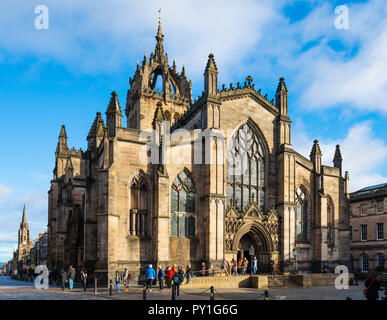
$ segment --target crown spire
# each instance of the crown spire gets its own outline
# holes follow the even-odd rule
[[[163,42],[164,36],[162,33],[161,20],[160,18],[159,20],[158,29],[157,34],[155,38],[156,38],[155,58],[155,59],[159,61],[160,61],[164,54]]]

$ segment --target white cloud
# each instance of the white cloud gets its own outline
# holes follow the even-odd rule
[[[3,202],[8,196],[12,194],[13,190],[13,187],[9,186],[7,186],[0,184],[0,202]]]
[[[339,143],[343,159],[343,171],[348,171],[350,176],[350,183],[349,187],[350,193],[364,187],[380,183],[387,182],[387,178],[377,171],[387,164],[387,144],[382,140],[376,137],[371,126],[371,122],[362,122],[351,127],[346,135],[343,139],[332,140],[326,139],[320,140],[319,143],[323,156],[323,164],[333,166],[333,159],[336,145]],[[293,148],[300,153],[309,159],[309,155],[314,139],[309,138],[301,122],[296,129],[293,138]]]
[[[35,18],[34,8],[39,2],[31,0],[25,1],[21,7],[13,1],[7,0],[0,4],[0,12],[7,12],[0,23],[0,46],[17,54],[34,53],[43,58],[59,60],[74,69],[80,69],[87,72],[107,71],[130,64],[134,69],[137,58],[142,59],[144,49],[148,50],[148,58],[151,49],[154,50],[157,25],[157,9],[162,6],[162,24],[165,37],[165,46],[171,61],[175,56],[178,67],[185,63],[188,76],[202,76],[207,60],[207,56],[212,51],[224,65],[234,60],[240,63],[244,56],[252,51],[264,32],[264,27],[276,14],[274,4],[268,0],[253,1],[247,0],[241,5],[239,1],[234,0],[228,1],[226,6],[222,0],[206,1],[185,0],[187,1],[170,0],[141,2],[137,1],[117,0],[108,3],[89,0],[79,1],[72,0],[49,2],[49,30],[35,30],[33,22]]]

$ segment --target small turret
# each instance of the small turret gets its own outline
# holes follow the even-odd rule
[[[118,127],[122,127],[122,117],[123,117],[117,96],[119,95],[114,91],[111,94],[111,98],[106,112],[107,118],[107,126],[109,129],[109,136],[113,137],[114,136],[116,135],[116,130]]]
[[[314,170],[319,174],[321,171],[321,161],[322,155],[318,142],[318,140],[314,140],[314,142],[310,155],[310,161],[312,161],[314,166]]]
[[[214,59],[214,55],[211,53],[208,58],[208,60],[204,74],[204,84],[205,94],[208,95],[216,95],[217,93],[218,70]]]
[[[68,150],[67,141],[67,134],[65,129],[65,125],[62,125],[62,126],[59,137],[58,137],[59,139],[57,147],[56,153],[61,153],[59,152],[67,151]]]
[[[339,145],[336,145],[336,148],[333,161],[334,167],[339,168],[340,170],[340,177],[342,173],[342,157]]]
[[[288,91],[283,77],[279,78],[279,82],[276,93],[275,98],[276,102],[276,106],[281,114],[288,114]]]

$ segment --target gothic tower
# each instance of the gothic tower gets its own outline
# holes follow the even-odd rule
[[[24,205],[23,211],[22,222],[20,223],[20,227],[18,233],[18,260],[24,260],[29,253],[29,251],[32,245],[32,243],[30,239],[30,233],[26,215],[26,209]]]

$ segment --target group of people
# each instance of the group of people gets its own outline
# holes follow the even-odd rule
[[[220,277],[224,272],[227,276],[231,275],[235,276],[240,275],[245,275],[249,271],[256,275],[258,271],[258,261],[256,256],[253,256],[252,261],[251,259],[251,264],[249,267],[249,261],[246,257],[238,259],[239,260],[232,259],[230,263],[226,260],[223,260],[221,268]],[[270,260],[269,266],[270,268],[270,273],[274,274],[274,260]]]
[[[191,267],[187,266],[186,270],[184,271],[182,266],[179,266],[175,264],[171,266],[167,266],[164,270],[160,265],[158,268],[157,274],[157,278],[159,285],[160,290],[163,290],[164,286],[171,288],[173,284],[176,288],[176,293],[178,297],[179,295],[180,285],[184,283],[184,279],[187,279],[187,284],[192,279],[193,273]],[[146,280],[147,290],[151,291],[152,284],[156,279],[156,273],[152,266],[153,265],[149,265],[146,274]],[[201,269],[201,274],[205,275],[205,264],[203,261]]]
[[[67,285],[68,284],[69,289],[72,290],[74,286],[74,282],[76,277],[76,272],[75,268],[72,267],[74,266],[70,266],[66,272],[64,268],[63,267],[60,273],[57,272],[57,271],[55,267],[50,274],[54,285],[58,285],[58,279],[60,279],[61,287],[63,291]],[[80,275],[81,283],[85,292],[87,290],[88,282],[88,276],[87,271],[82,269],[81,271],[80,269]]]

